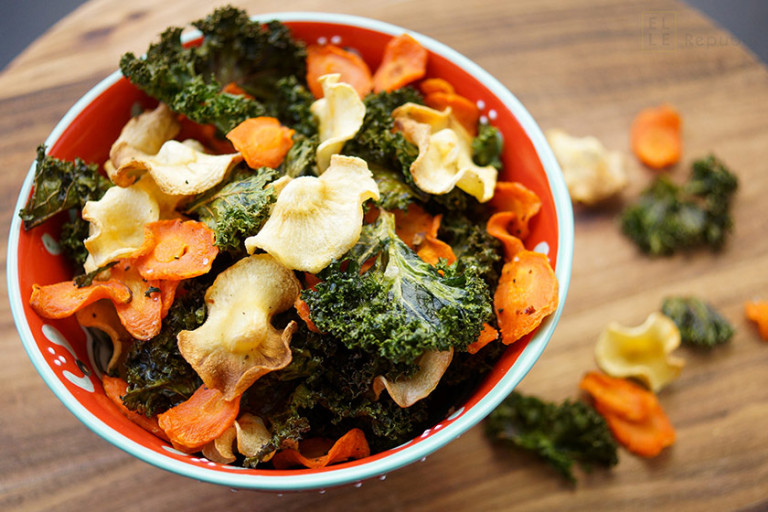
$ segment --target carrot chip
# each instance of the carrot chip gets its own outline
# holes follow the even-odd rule
[[[325,439],[311,439],[300,442],[299,449],[291,448],[285,449],[277,453],[272,460],[276,469],[285,469],[297,466],[303,466],[307,468],[319,468],[350,459],[359,459],[370,455],[370,449],[362,429],[353,428],[328,448],[330,442]],[[326,455],[320,455],[326,451]]]

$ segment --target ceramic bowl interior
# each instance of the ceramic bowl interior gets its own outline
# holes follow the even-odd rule
[[[36,315],[27,304],[33,283],[48,284],[72,278],[57,243],[62,218],[25,232],[17,215],[11,225],[7,270],[11,307],[24,347],[44,381],[73,414],[104,439],[148,463],[195,479],[235,487],[283,492],[325,488],[384,476],[389,472],[421,459],[454,439],[484,418],[520,381],[542,353],[559,319],[569,284],[572,257],[573,223],[570,202],[559,168],[538,126],[517,99],[499,82],[468,59],[433,39],[411,32],[429,51],[428,77],[443,77],[453,84],[458,93],[478,103],[484,119],[500,129],[505,139],[503,180],[518,180],[537,193],[544,203],[541,212],[532,221],[528,247],[548,255],[559,279],[560,307],[531,335],[510,346],[491,372],[466,403],[458,404],[455,412],[404,445],[358,460],[314,470],[252,470],[223,465],[177,451],[122,416],[102,391],[99,369],[103,358],[90,334],[73,319],[47,320]],[[50,153],[65,160],[79,156],[88,162],[105,162],[112,143],[129,117],[134,103],[150,104],[148,99],[117,72],[100,83],[73,106],[46,141]],[[257,17],[261,20],[280,19],[289,25],[296,37],[309,43],[326,41],[356,49],[374,70],[378,65],[386,42],[406,29],[363,18],[312,13],[281,13]],[[31,168],[21,191],[16,211],[22,208],[30,194],[34,169]]]

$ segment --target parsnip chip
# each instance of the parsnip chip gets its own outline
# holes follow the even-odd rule
[[[244,258],[219,274],[213,284],[206,292],[205,301],[208,308],[208,316],[203,325],[193,331],[181,331],[177,336],[179,351],[201,377],[206,386],[220,390],[228,401],[238,396],[265,373],[285,367],[291,360],[290,339],[297,326],[293,321],[283,330],[275,329],[271,323],[272,316],[292,307],[301,290],[300,284],[292,271],[281,264],[268,254],[260,254]]]
[[[272,440],[272,435],[265,425],[261,418],[249,413],[244,413],[237,419],[235,423],[237,438],[237,448],[238,452],[246,457],[255,457],[260,454],[267,445]]]
[[[323,269],[334,259],[344,254],[355,245],[361,233],[363,216],[362,204],[370,198],[379,199],[378,187],[364,160],[354,157],[335,155],[331,158],[331,166],[319,177],[300,177],[292,180],[282,189],[269,218],[257,235],[247,238],[245,244],[247,251],[252,254],[257,247],[265,250],[290,269],[316,273]]]
[[[481,202],[489,201],[493,195],[498,173],[493,166],[480,167],[473,162],[471,146],[472,138],[463,126],[451,114],[450,107],[441,112],[421,105],[407,103],[394,110],[392,114],[395,120],[395,128],[403,133],[405,138],[419,147],[419,155],[410,167],[415,184],[422,190],[431,194],[446,194],[456,187],[471,195]]]
[[[181,126],[174,113],[165,104],[161,103],[154,110],[145,112],[131,119],[123,128],[119,137],[113,144],[110,150],[110,165],[105,165],[105,169],[112,182],[126,188],[147,171],[145,160],[149,157],[156,155],[165,142],[172,139],[179,133]]]
[[[203,456],[212,461],[222,464],[229,464],[235,461],[236,457],[232,449],[236,438],[237,432],[234,425],[228,428],[221,436],[210,442],[203,447],[202,452]]]
[[[608,198],[620,192],[627,184],[627,176],[623,164],[623,157],[619,151],[608,151],[599,140],[594,137],[585,137],[581,138],[573,137],[561,130],[554,129],[547,132],[546,136],[559,163],[572,200],[587,205],[591,205]]]
[[[320,173],[324,172],[330,164],[331,156],[340,152],[345,142],[353,138],[362,125],[365,114],[365,107],[357,92],[350,84],[339,82],[340,74],[329,74],[318,78],[322,85],[324,97],[314,102],[311,106],[311,111],[317,118],[319,122],[319,137],[320,143],[317,149],[317,163]]]
[[[660,313],[653,312],[642,325],[635,327],[625,327],[613,322],[605,329],[598,340],[595,351],[596,363],[606,373],[614,377],[633,377],[639,379],[655,392],[661,389],[678,377],[684,365],[684,360],[671,354],[680,345],[681,339],[679,330],[673,321]]]
[[[100,300],[76,312],[75,316],[82,327],[90,327],[98,329],[108,335],[112,342],[113,348],[112,355],[107,365],[107,372],[112,372],[125,358],[127,354],[127,348],[133,343],[134,339],[123,326],[117,314],[113,303],[109,300]]]
[[[190,196],[179,194],[168,194],[162,191],[150,175],[146,175],[136,184],[141,186],[157,203],[159,208],[159,219],[170,219],[179,218],[180,216],[176,209],[177,205]]]
[[[90,255],[86,271],[93,270],[119,258],[136,256],[144,248],[145,236],[144,224],[160,219],[160,206],[149,190],[152,185],[143,179],[128,187],[110,187],[100,200],[87,202],[82,211],[82,218],[90,222],[90,236],[83,242]]]
[[[453,347],[447,351],[428,351],[421,355],[417,362],[419,369],[417,373],[406,379],[391,381],[381,375],[374,378],[373,390],[377,398],[385,388],[395,403],[402,408],[407,408],[426,397],[435,389],[453,359]]]
[[[227,175],[233,166],[243,159],[239,153],[220,155],[210,155],[200,151],[199,143],[189,142],[182,143],[174,140],[166,141],[156,155],[144,159],[143,163],[147,166],[147,170],[159,188],[165,193],[171,195],[189,195],[201,193],[220,183]]]

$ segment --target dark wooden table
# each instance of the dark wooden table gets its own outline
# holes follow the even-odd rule
[[[609,320],[638,325],[668,294],[694,294],[711,301],[738,329],[730,345],[709,353],[679,350],[688,363],[679,380],[660,393],[660,400],[677,430],[678,442],[656,459],[643,460],[622,450],[617,468],[581,476],[578,486],[569,486],[533,458],[493,448],[477,427],[429,458],[362,486],[282,496],[229,489],[186,479],[142,463],[92,434],[56,400],[28,361],[14,328],[6,297],[0,298],[2,329],[0,336],[0,510],[152,510],[186,511],[219,510],[427,510],[768,510],[768,346],[744,318],[743,301],[759,297],[768,299],[768,167],[768,74],[765,67],[730,36],[687,6],[669,1],[578,0],[477,1],[443,0],[356,2],[332,0],[283,2],[266,0],[237,2],[252,14],[287,10],[322,10],[374,17],[429,35],[460,51],[501,80],[528,108],[544,129],[559,127],[578,135],[596,135],[610,148],[629,153],[628,128],[637,110],[668,101],[681,111],[684,121],[684,159],[671,175],[683,179],[692,160],[713,151],[736,171],[742,183],[735,204],[735,231],[723,253],[706,252],[655,260],[642,256],[618,231],[620,202],[596,211],[577,209],[573,278],[562,321],[542,358],[520,386],[520,390],[554,400],[578,396],[578,383],[584,372],[595,368],[592,353],[596,338]],[[77,98],[111,71],[124,51],[141,52],[164,27],[197,19],[213,9],[209,1],[91,0],[47,32],[0,75],[0,209],[8,224],[18,191],[38,145]],[[630,183],[623,200],[632,199],[653,175],[628,156]]]

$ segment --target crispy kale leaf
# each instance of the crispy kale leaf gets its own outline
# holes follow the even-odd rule
[[[37,157],[33,192],[25,206],[19,213],[24,223],[24,229],[28,230],[41,224],[59,212],[75,209],[81,209],[88,200],[98,200],[111,185],[107,179],[100,175],[96,164],[86,164],[82,159],[77,158],[72,162],[61,160],[46,154],[46,149],[43,144],[37,147]]]
[[[709,304],[695,297],[669,297],[664,299],[662,307],[662,313],[673,320],[680,331],[682,343],[689,345],[710,348],[728,342],[734,334],[734,329],[726,319]]]
[[[460,273],[454,265],[433,267],[423,261],[396,236],[393,214],[383,211],[376,224],[367,226],[358,244],[350,253],[347,268],[343,270],[341,262],[335,262],[318,275],[323,281],[314,288],[302,291],[302,298],[308,303],[311,318],[320,330],[335,335],[349,348],[359,348],[376,353],[392,361],[411,363],[426,350],[446,350],[452,347],[462,350],[476,339],[482,329],[482,324],[492,318],[491,299],[486,283],[470,268]],[[379,253],[373,268],[361,275],[359,271],[361,265],[370,255]]]
[[[309,137],[299,134],[293,135],[293,144],[289,150],[281,166],[284,175],[294,178],[302,176],[315,176],[318,174],[317,170],[316,153],[319,141],[318,136],[316,135]]]
[[[493,291],[499,280],[503,257],[502,246],[499,240],[489,234],[485,228],[486,220],[473,221],[465,216],[449,211],[444,214],[439,231],[439,239],[445,242],[451,246],[457,259],[459,271],[464,271],[472,267],[482,277]]]
[[[542,401],[535,397],[522,395],[514,391],[498,408],[491,413],[486,421],[486,433],[492,440],[533,452],[545,460],[564,477],[575,483],[573,468],[575,462],[588,471],[594,465],[608,467],[618,463],[617,445],[604,419],[594,409],[582,402],[572,402],[568,400],[559,405]]]
[[[377,203],[381,208],[389,210],[395,209],[406,210],[409,204],[422,196],[421,192],[416,193],[416,189],[405,182],[402,175],[399,171],[393,170],[372,164],[369,167],[377,184],[379,190],[380,198]]]
[[[70,215],[71,218],[63,223],[59,239],[59,244],[64,254],[75,266],[78,271],[81,271],[88,255],[88,251],[84,245],[84,240],[90,235],[90,223],[82,218],[79,213],[72,212]]]
[[[342,153],[362,158],[368,162],[377,182],[396,180],[404,185],[398,187],[388,184],[380,194],[379,205],[386,209],[399,208],[403,210],[412,199],[426,200],[426,196],[412,187],[412,178],[410,174],[410,166],[418,155],[418,148],[406,140],[402,133],[393,131],[394,121],[391,114],[395,108],[409,102],[423,104],[423,99],[420,93],[411,87],[405,87],[394,91],[368,95],[364,100],[366,110],[363,123],[356,136],[345,144]],[[392,171],[381,177],[377,176],[382,169]],[[406,201],[408,193],[411,197]]]
[[[222,250],[236,251],[240,249],[245,238],[256,234],[267,219],[270,205],[275,201],[276,197],[271,187],[264,187],[278,177],[278,172],[266,166],[256,171],[242,170],[234,174],[231,180],[194,198],[185,209],[188,213],[196,216],[215,232],[215,244]]]
[[[503,139],[500,131],[496,128],[486,123],[480,123],[478,133],[472,142],[472,153],[474,162],[480,166],[485,166],[492,165],[500,171],[503,165],[501,161],[501,154],[503,150]]]
[[[198,375],[180,354],[177,344],[177,334],[182,330],[191,330],[200,326],[205,319],[206,313],[204,294],[212,277],[206,276],[205,278],[186,280],[183,285],[163,322],[161,332],[155,337],[146,341],[136,341],[129,350],[125,364],[128,387],[122,402],[130,409],[135,410],[149,416],[160,413],[188,399],[202,383]]]
[[[182,28],[169,28],[162,34],[159,42],[150,46],[144,59],[129,53],[122,56],[120,64],[121,71],[134,84],[151,96],[167,104],[174,110],[201,124],[213,124],[224,134],[248,118],[264,115],[266,110],[262,102],[272,99],[279,79],[292,75],[304,77],[306,52],[303,43],[294,41],[286,27],[277,21],[264,25],[250,20],[245,12],[231,7],[225,7],[216,10],[206,18],[193,23],[204,34],[201,46],[185,48],[180,41]],[[234,81],[256,99],[222,92],[222,86]]]
[[[315,99],[310,91],[293,75],[280,79],[275,86],[274,97],[267,106],[270,115],[279,119],[281,123],[294,129],[300,134],[306,137],[311,137],[318,133],[318,123],[310,108]]]
[[[220,84],[236,83],[259,100],[267,101],[272,99],[277,84],[282,78],[292,75],[302,77],[306,75],[306,53],[304,43],[293,39],[289,29],[279,21],[272,21],[264,25],[251,20],[245,11],[228,6],[216,10],[206,18],[192,24],[203,33],[204,39],[202,44],[195,52],[196,72],[202,76],[213,75]]]
[[[665,176],[659,177],[641,196],[638,202],[626,208],[622,214],[622,229],[643,251],[652,255],[669,255],[677,251],[707,246],[714,250],[719,249],[724,245],[727,233],[733,228],[730,210],[731,199],[737,187],[737,178],[714,156],[694,162],[692,173],[688,181],[682,185],[677,185]]]
[[[289,440],[299,441],[311,429],[312,436],[337,438],[354,425],[364,429],[370,445],[385,449],[401,443],[412,437],[417,429],[425,426],[426,408],[420,406],[407,410],[399,408],[385,393],[377,402],[370,387],[375,375],[386,374],[394,377],[408,373],[412,367],[397,365],[375,354],[371,354],[359,349],[349,349],[332,335],[310,332],[300,320],[300,327],[291,340],[292,362],[281,371],[268,374],[246,391],[241,402],[241,408],[268,419],[273,436],[270,445],[264,448],[264,453],[245,461],[244,465],[253,467],[260,462],[262,456]]]

